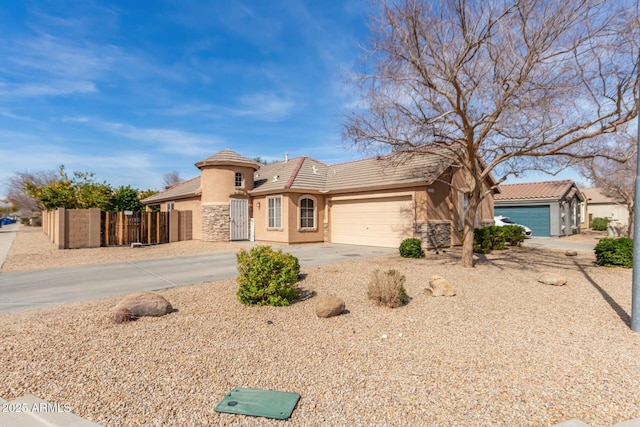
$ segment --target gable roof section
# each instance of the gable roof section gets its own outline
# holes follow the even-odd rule
[[[160,203],[165,201],[169,201],[191,197],[199,195],[201,191],[200,186],[201,180],[199,176],[193,178],[174,185],[165,190],[140,201],[144,204],[151,204],[155,202]]]
[[[436,154],[424,154],[411,156],[382,156],[333,165],[328,165],[304,156],[273,164],[265,165],[256,172],[254,178],[255,186],[251,194],[272,192],[280,190],[306,190],[326,193],[371,188],[391,188],[414,184],[429,184],[439,177],[452,164],[451,160]]]
[[[336,191],[368,188],[369,187],[392,187],[410,184],[424,183],[429,184],[439,177],[452,164],[451,160],[436,154],[422,154],[409,156],[395,156],[391,155],[371,158],[329,166],[326,190],[331,191]]]
[[[196,163],[194,165],[200,169],[205,166],[225,165],[248,166],[252,167],[256,170],[260,168],[260,164],[252,159],[249,159],[229,149],[226,149]]]
[[[623,204],[623,202],[615,199],[604,194],[600,188],[583,188],[582,191],[589,204]]]
[[[324,191],[325,187],[328,167],[326,164],[304,156],[285,161],[262,166],[254,175],[254,188],[250,193],[258,193],[294,189],[316,191]]]
[[[552,181],[532,183],[510,184],[501,184],[502,192],[494,195],[496,202],[506,200],[521,200],[542,199],[559,200],[565,198],[570,198],[577,194],[579,199],[583,199],[574,182],[570,180],[564,180],[560,181]]]

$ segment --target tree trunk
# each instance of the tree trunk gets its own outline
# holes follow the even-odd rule
[[[473,245],[475,224],[475,220],[479,204],[480,203],[478,194],[469,193],[468,204],[464,217],[462,249],[462,266],[465,268],[470,268],[474,266],[473,261]]]

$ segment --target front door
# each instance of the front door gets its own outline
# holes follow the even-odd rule
[[[248,199],[230,199],[230,241],[241,240],[248,240]]]

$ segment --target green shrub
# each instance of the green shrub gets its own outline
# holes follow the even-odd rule
[[[489,233],[491,241],[491,250],[495,249],[496,250],[503,250],[505,246],[506,242],[505,238],[504,227],[496,226],[492,226],[484,227],[489,229]]]
[[[483,254],[489,253],[492,247],[491,232],[487,226],[483,228],[478,228],[474,229],[473,252]]]
[[[517,226],[488,226],[474,230],[473,252],[485,254],[491,252],[491,250],[504,250],[506,243],[515,246],[520,245],[524,240],[524,228]]]
[[[597,264],[603,266],[621,266],[631,268],[633,264],[633,240],[629,238],[602,238],[594,248]]]
[[[420,239],[416,238],[409,238],[402,241],[399,248],[399,252],[402,257],[407,258],[421,258],[425,256],[425,254],[422,248],[422,243]]]
[[[409,299],[404,288],[405,276],[396,270],[390,270],[384,273],[377,270],[373,273],[372,278],[368,286],[368,297],[373,300],[379,305],[384,305],[391,308],[395,308],[407,304]]]
[[[240,274],[237,279],[239,286],[237,294],[239,300],[244,304],[253,305],[287,306],[300,296],[300,290],[294,286],[298,282],[300,270],[299,262],[296,257],[288,253],[283,253],[280,249],[276,252],[269,246],[255,246],[249,252],[242,250],[237,254],[238,270]]]
[[[606,231],[610,220],[609,218],[605,218],[597,217],[592,220],[591,224],[591,228],[596,231]]]
[[[520,246],[524,242],[526,237],[525,230],[523,227],[516,225],[508,225],[502,227],[502,232],[505,240],[509,245],[514,246]]]

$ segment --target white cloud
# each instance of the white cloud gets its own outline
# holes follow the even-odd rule
[[[265,121],[274,122],[282,120],[291,114],[296,104],[293,100],[279,97],[272,93],[256,93],[240,97],[239,102],[240,106],[236,109],[232,109],[232,113],[238,116],[250,116]]]
[[[158,147],[161,151],[188,156],[210,155],[215,148],[224,145],[224,141],[216,135],[204,134],[189,132],[177,129],[157,128],[145,128],[137,127],[127,123],[105,121],[82,116],[76,117],[65,117],[63,121],[85,124],[101,131],[125,138],[141,142]]]
[[[25,97],[36,96],[51,96],[64,95],[76,93],[92,93],[97,92],[97,88],[93,82],[85,81],[67,81],[61,80],[59,81],[52,81],[37,83],[33,83],[9,85],[3,85],[0,89],[0,94],[7,96],[20,96]]]

